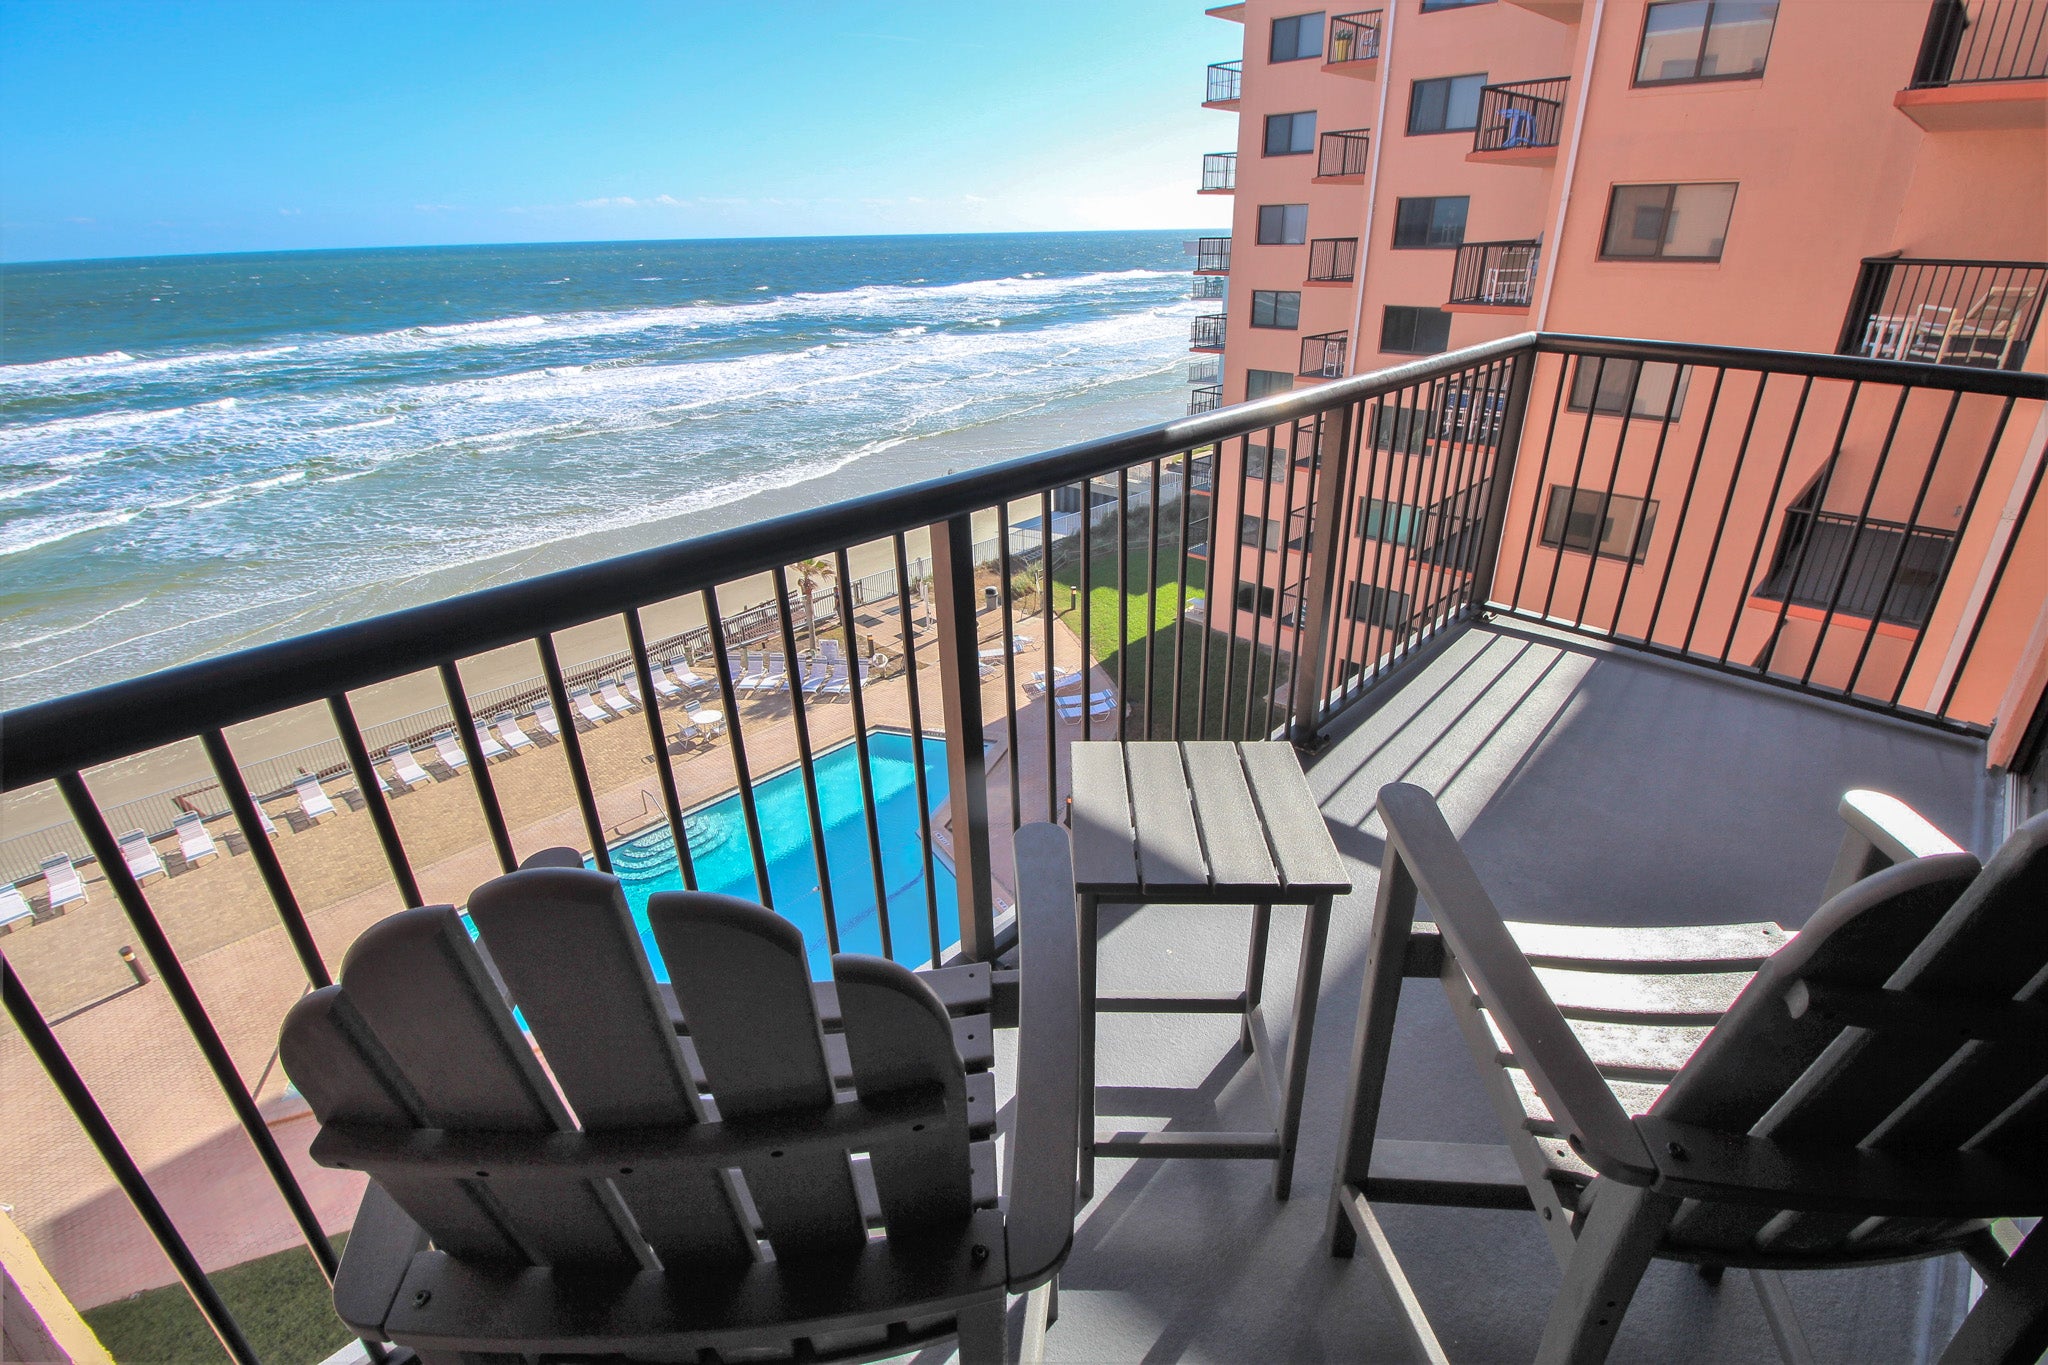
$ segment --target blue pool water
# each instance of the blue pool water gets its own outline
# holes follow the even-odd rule
[[[933,958],[912,738],[901,732],[875,731],[868,738],[894,958],[916,967]],[[882,954],[881,919],[876,902],[856,746],[850,741],[815,755],[814,764],[841,952]],[[795,767],[753,785],[775,910],[804,930],[813,978],[829,978],[829,947],[801,771]],[[744,816],[737,792],[688,816],[686,830],[699,889],[760,901]],[[670,832],[663,826],[614,847],[611,856],[658,980],[668,978],[648,926],[645,904],[653,892],[685,889]],[[932,871],[944,949],[958,940],[955,881],[950,869],[934,855]],[[922,746],[930,806],[936,812],[948,794],[945,742],[927,736]]]

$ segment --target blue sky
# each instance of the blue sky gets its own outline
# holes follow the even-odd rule
[[[858,233],[1224,226],[1230,201],[1194,195],[1201,153],[1234,146],[1235,116],[1200,109],[1204,64],[1236,56],[1241,30],[1202,14],[1202,0],[1024,0],[1020,3],[623,3],[619,0],[216,3],[0,0],[0,258],[15,260],[379,245]]]

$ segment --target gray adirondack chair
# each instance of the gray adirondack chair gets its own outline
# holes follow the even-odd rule
[[[1332,1253],[1348,1257],[1362,1242],[1419,1355],[1447,1359],[1373,1212],[1374,1201],[1537,1210],[1565,1274],[1536,1358],[1549,1363],[1603,1361],[1651,1257],[1749,1269],[1782,1355],[1808,1358],[1778,1271],[1857,1266],[1962,1251],[1988,1285],[1942,1360],[2032,1362],[2048,1345],[2048,1233],[2019,1236],[2007,1219],[2048,1213],[2048,836],[2048,815],[2031,820],[1983,867],[1894,799],[1860,791],[1843,798],[1847,833],[1825,904],[1794,937],[1772,924],[1629,930],[1504,923],[1428,792],[1402,783],[1381,789],[1378,809],[1388,829],[1331,1216]],[[1439,977],[1510,1140],[1506,1148],[1374,1140],[1402,977]],[[1418,901],[1436,916],[1434,925],[1415,921]]]
[[[983,963],[918,975],[884,959],[836,955],[833,983],[811,982],[800,930],[757,904],[703,893],[654,895],[647,915],[673,987],[656,983],[618,882],[557,849],[478,889],[468,906],[483,952],[450,906],[404,910],[366,930],[347,955],[337,984],[303,997],[283,1025],[281,1061],[321,1122],[313,1159],[371,1176],[334,1288],[336,1311],[353,1330],[416,1350],[426,1362],[489,1358],[867,1361],[956,1337],[965,1361],[1008,1359],[1007,1293],[1027,1291],[1024,1342],[1032,1347],[1055,1311],[1052,1279],[1070,1247],[1075,1207],[1079,980],[1073,872],[1064,830],[1040,824],[1018,832],[1020,970],[994,983],[995,1006],[1017,1011],[1019,1087],[1003,1205],[994,1188],[991,969]]]

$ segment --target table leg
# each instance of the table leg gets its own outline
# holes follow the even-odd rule
[[[1084,1202],[1093,1195],[1096,1073],[1096,1003],[1098,995],[1097,969],[1098,902],[1096,896],[1085,894],[1079,897],[1079,953],[1081,1004],[1080,1091],[1078,1111],[1079,1195]]]
[[[1250,1022],[1252,1010],[1260,1003],[1266,966],[1271,914],[1271,907],[1268,903],[1253,906],[1253,918],[1245,994],[1245,1005],[1241,1028],[1241,1050],[1248,1055],[1254,1050]]]
[[[1289,1196],[1314,1024],[1318,1003],[1321,971],[1327,941],[1332,898],[1324,895],[1308,907],[1299,964],[1292,1031],[1287,1056],[1279,1130],[1280,1153],[1275,1168],[1275,1198],[1285,1200]]]

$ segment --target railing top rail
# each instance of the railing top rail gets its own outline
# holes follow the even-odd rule
[[[1911,257],[1897,254],[1864,257],[1861,263],[1900,266],[1964,267],[1992,269],[2048,270],[2048,261],[2002,260],[1988,260],[1984,259]]]
[[[1483,90],[1499,90],[1519,92],[1533,88],[1569,84],[1569,76],[1550,77],[1511,82],[1500,82],[1490,83],[1482,87]]]
[[[1328,137],[1362,138],[1370,136],[1370,128],[1359,128],[1357,129],[1335,130],[1326,130],[1321,136]]]
[[[1210,63],[1208,69],[1213,70],[1223,70],[1242,71],[1242,59],[1235,59],[1229,61]]]
[[[1528,239],[1506,239],[1476,242],[1468,241],[1460,244],[1459,250],[1467,250],[1500,247],[1536,247],[1541,245],[1541,238],[1530,238]]]
[[[1378,19],[1385,12],[1380,7],[1371,10],[1354,12],[1338,15],[1333,18],[1332,22],[1361,24],[1368,20]]]
[[[1615,338],[1547,332],[1536,336],[1536,350],[1548,354],[1572,354],[1598,358],[1664,361],[1742,370],[1782,370],[1815,377],[1941,390],[1984,393],[1992,396],[2048,400],[2048,374],[1876,359],[1785,350]]]

